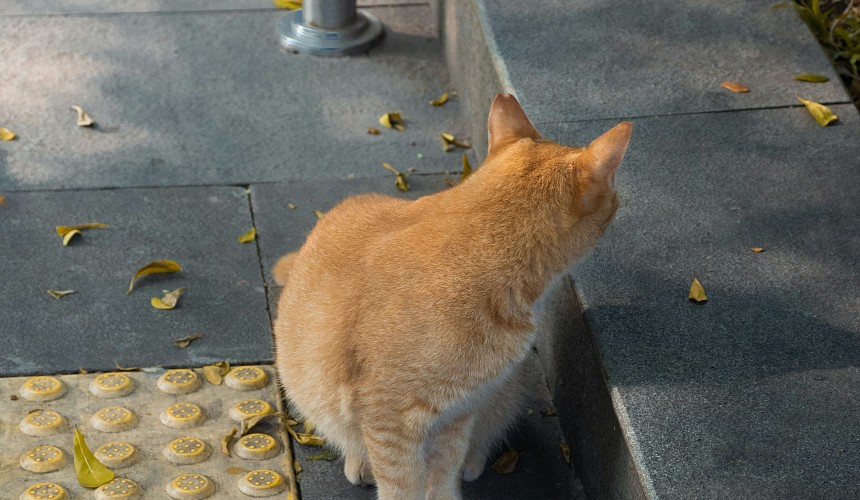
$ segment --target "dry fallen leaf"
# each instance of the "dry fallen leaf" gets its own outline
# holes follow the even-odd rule
[[[193,341],[203,338],[203,334],[193,334],[182,338],[174,340],[175,345],[180,348],[185,348],[189,346]]]
[[[760,253],[764,252],[764,248],[758,247],[755,247],[751,248],[751,251],[755,253]]]
[[[232,427],[230,431],[226,435],[221,438],[220,443],[221,450],[224,455],[228,457],[231,457],[230,446],[233,438],[238,431],[236,427]]]
[[[76,229],[73,229],[65,234],[63,237],[63,241],[62,242],[63,246],[68,246],[73,237],[77,235],[81,235],[83,234],[80,230]]]
[[[6,128],[2,127],[0,127],[0,140],[7,141],[11,141],[15,139],[16,138],[16,134],[10,130]]]
[[[298,460],[299,459],[294,459],[293,466],[293,468],[296,474],[300,474],[303,470],[303,469]]]
[[[324,217],[325,216],[325,212],[315,209],[313,210],[317,218],[320,219]]]
[[[435,107],[438,107],[443,105],[448,101],[449,97],[449,96],[448,92],[443,92],[440,96],[440,97],[434,100],[430,101],[430,104]]]
[[[381,133],[379,129],[374,127],[370,127],[369,129],[368,127],[368,134],[371,135],[380,135]]]
[[[308,457],[307,460],[312,461],[320,460],[329,461],[333,461],[339,458],[338,453],[330,449],[327,449],[322,452],[318,454],[314,455]]]
[[[491,466],[492,469],[501,474],[509,474],[515,471],[519,456],[518,452],[514,449],[509,449],[496,460]]]
[[[400,113],[387,113],[380,116],[379,121],[380,124],[386,127],[395,129],[399,131],[404,131],[406,128]]]
[[[825,76],[817,74],[798,74],[793,77],[797,81],[812,83],[822,83],[827,82],[831,79]]]
[[[460,176],[460,183],[466,179],[471,175],[473,171],[469,161],[466,152],[463,155],[463,167]]]
[[[292,203],[288,203],[287,206],[289,209],[294,210],[297,208],[297,205],[296,205]]]
[[[275,8],[282,9],[293,10],[302,9],[302,0],[273,0],[273,4]]]
[[[396,177],[395,181],[395,185],[397,189],[403,192],[407,192],[411,189],[406,179],[405,175],[387,163],[382,163],[383,168],[387,169],[394,173],[395,173]]]
[[[224,374],[225,375],[230,371],[230,363],[226,361],[222,361],[212,365],[207,365],[203,367],[204,378],[210,383],[214,385],[220,385],[222,382]]]
[[[110,227],[106,224],[94,222],[79,225],[69,226],[56,226],[55,230],[58,236],[63,237],[68,233],[75,230],[82,231],[93,229],[102,229]]]
[[[246,473],[248,470],[244,468],[236,466],[230,466],[225,469],[225,473],[231,475],[237,475]]]
[[[97,459],[88,447],[81,432],[75,426],[73,437],[74,466],[77,479],[80,485],[89,488],[96,488],[113,480],[115,476],[113,472],[109,469]]]
[[[77,119],[76,124],[80,127],[87,127],[91,126],[95,123],[90,116],[78,105],[72,105],[71,109],[77,112]]]
[[[138,269],[131,281],[127,292],[129,295],[132,291],[136,280],[144,276],[152,274],[174,273],[182,270],[181,266],[178,262],[171,260],[160,260],[151,262]]]
[[[724,88],[736,93],[746,93],[750,91],[748,87],[736,82],[730,82],[721,82],[720,85]]]
[[[453,150],[457,147],[467,149],[471,148],[471,145],[468,143],[460,141],[452,134],[446,133],[441,133],[440,138],[442,143],[443,151],[448,152]]]
[[[296,433],[294,430],[290,433],[299,444],[318,447],[323,447],[325,444],[325,439],[320,436],[304,433]]]
[[[0,206],[4,205],[6,201],[6,200],[5,196],[1,195],[0,196]]]
[[[303,424],[303,432],[309,434],[313,434],[315,430],[316,429],[314,424],[310,421],[309,420],[305,420]]]
[[[244,436],[251,432],[257,425],[270,420],[279,420],[284,427],[288,427],[293,425],[297,425],[296,421],[288,418],[287,415],[281,412],[268,413],[270,414],[258,415],[245,419],[240,423],[239,435]]]
[[[67,295],[73,294],[78,292],[75,290],[47,290],[47,293],[55,299],[59,299]]]
[[[165,292],[165,295],[161,298],[155,297],[151,298],[151,304],[153,308],[164,310],[170,310],[175,308],[181,295],[186,291],[186,288],[178,288],[169,292]]]
[[[569,464],[571,464],[571,455],[569,445],[565,443],[560,443],[559,445],[564,457],[565,461]]]
[[[556,416],[558,411],[554,408],[550,407],[540,412],[543,417]]]
[[[813,116],[820,126],[824,127],[833,122],[837,121],[838,117],[826,106],[819,103],[801,98],[798,95],[797,99],[804,104],[806,108]]]
[[[256,238],[256,230],[253,226],[248,232],[239,237],[239,242],[242,243],[248,243],[254,241]]]
[[[694,278],[689,290],[688,299],[694,301],[698,303],[702,303],[707,301],[707,297],[705,292],[701,284],[697,278]]]
[[[139,367],[124,367],[119,364],[115,359],[115,371],[126,372],[132,372],[143,371],[143,369]]]

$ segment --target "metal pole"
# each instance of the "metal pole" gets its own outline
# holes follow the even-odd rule
[[[291,11],[277,22],[277,26],[281,45],[292,51],[327,56],[342,56],[365,52],[381,43],[384,37],[384,29],[381,23],[373,16],[356,8],[356,0],[304,0],[302,9]]]

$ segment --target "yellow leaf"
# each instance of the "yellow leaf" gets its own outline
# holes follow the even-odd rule
[[[79,231],[83,231],[91,229],[102,229],[110,227],[106,224],[94,222],[95,223],[88,223],[79,225],[69,226],[56,226],[55,229],[58,236],[63,237],[68,233],[75,230]]]
[[[518,452],[514,449],[509,449],[496,460],[491,466],[492,469],[501,474],[509,474],[515,471],[519,456]]]
[[[185,348],[189,346],[192,341],[203,338],[203,334],[193,334],[182,338],[174,340],[175,345],[180,348]]]
[[[175,261],[171,260],[160,260],[151,262],[145,265],[138,270],[133,277],[128,288],[128,295],[132,292],[136,280],[144,276],[152,274],[174,273],[182,270],[181,265]]]
[[[764,248],[758,247],[755,247],[751,248],[751,251],[755,253],[760,253],[764,252]]]
[[[248,243],[255,240],[256,238],[256,230],[253,226],[248,232],[239,237],[239,242],[242,243]]]
[[[395,173],[396,177],[395,181],[395,185],[397,189],[403,192],[407,192],[411,189],[406,179],[405,175],[387,163],[382,163],[383,168],[385,168]]]
[[[59,299],[67,295],[73,294],[78,292],[75,290],[64,290],[60,291],[56,290],[47,290],[47,293],[53,297],[55,299]]]
[[[399,131],[404,131],[406,127],[401,117],[401,113],[387,113],[380,116],[379,121],[380,124],[386,127],[395,129]]]
[[[300,474],[303,470],[303,469],[298,460],[299,459],[294,459],[293,467],[296,474]]]
[[[438,107],[443,105],[448,101],[449,95],[447,92],[443,92],[440,96],[440,97],[434,100],[430,101],[430,104],[435,107]]]
[[[221,450],[224,455],[228,457],[232,456],[231,455],[230,448],[231,441],[238,431],[236,427],[232,427],[230,431],[226,435],[221,438],[220,443]]]
[[[730,82],[721,82],[720,85],[724,88],[736,93],[747,93],[751,90],[749,88],[739,83],[735,82]]]
[[[320,219],[324,217],[326,213],[319,210],[315,209],[313,210],[317,218]]]
[[[294,210],[297,208],[297,205],[296,205],[292,203],[288,203],[287,206],[289,209]]]
[[[804,104],[806,108],[813,116],[820,126],[824,127],[837,120],[838,118],[828,107],[813,101],[808,100],[801,98],[798,95],[797,99]]]
[[[318,454],[314,455],[308,457],[307,460],[312,461],[320,460],[329,461],[329,462],[338,459],[339,457],[338,453],[330,449],[327,449],[322,452]]]
[[[73,229],[65,234],[63,237],[63,243],[62,241],[63,246],[68,246],[72,238],[77,235],[82,235],[81,231],[77,229]]]
[[[707,301],[707,297],[705,291],[697,278],[694,278],[689,290],[688,299],[694,301],[698,303],[702,303]]]
[[[170,310],[175,308],[181,295],[186,291],[186,288],[178,288],[167,293],[161,298],[155,297],[151,298],[151,303],[152,307],[162,310]]]
[[[473,171],[469,161],[466,152],[463,155],[463,167],[460,176],[460,183],[466,179],[471,175]]]
[[[133,372],[142,371],[142,368],[138,367],[124,367],[119,364],[118,361],[115,361],[115,371],[126,372]]]
[[[371,135],[380,135],[381,133],[379,129],[374,127],[370,127],[369,129],[368,127],[368,134]]]
[[[223,377],[230,369],[230,363],[226,361],[223,361],[215,364],[204,366],[203,369],[204,378],[212,384],[215,385],[221,385]]]
[[[10,130],[6,128],[2,127],[0,127],[0,140],[7,141],[11,141],[15,139],[16,138],[16,134]]]
[[[113,472],[109,469],[96,458],[88,447],[81,432],[75,426],[73,441],[74,466],[77,479],[80,485],[89,488],[96,488],[113,480],[115,476]]]
[[[816,74],[798,74],[793,76],[794,79],[799,81],[811,83],[821,83],[828,82],[829,78],[825,76]]]
[[[76,124],[80,127],[87,127],[91,126],[95,123],[90,116],[78,105],[72,105],[71,109],[77,112],[77,117]]]
[[[0,196],[0,206],[4,205],[6,201],[6,200],[5,196],[1,195]]]
[[[325,439],[320,436],[304,433],[296,433],[295,438],[300,444],[305,445],[319,447],[323,447],[325,444]]]
[[[302,8],[302,0],[294,0],[296,1],[288,0],[273,0],[274,7],[279,9],[283,9],[294,10]]]
[[[312,435],[315,429],[315,425],[311,422],[307,420],[304,421],[303,428],[304,432]]]
[[[239,434],[240,436],[244,436],[249,433],[258,425],[269,420],[276,419],[280,421],[285,428],[288,424],[288,420],[285,414],[281,412],[271,413],[262,415],[258,415],[243,420],[240,425]]]
[[[451,151],[458,147],[468,149],[472,146],[468,143],[460,141],[452,134],[446,133],[441,133],[440,137],[444,151],[447,152]]]
[[[559,445],[565,460],[568,464],[571,464],[571,455],[569,445],[565,443],[560,443]]]

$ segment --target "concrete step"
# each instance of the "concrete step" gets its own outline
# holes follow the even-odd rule
[[[566,144],[585,144],[623,118],[634,121],[633,139],[617,179],[622,206],[600,245],[544,298],[540,315],[541,359],[566,432],[575,444],[587,493],[594,498],[855,498],[860,490],[855,472],[860,464],[860,369],[860,315],[858,170],[860,118],[842,88],[817,43],[793,11],[754,2],[612,2],[599,4],[540,0],[524,6],[493,0],[446,3],[443,15],[451,77],[470,98],[468,112],[485,107],[498,86],[516,93],[542,134]],[[821,129],[795,99],[796,95],[832,104],[841,121],[835,126]],[[699,278],[711,297],[705,305],[687,302],[687,290],[694,276]],[[792,74],[811,71],[831,76],[831,82],[820,87],[793,81]],[[748,94],[732,94],[718,86],[720,81],[739,81],[753,90]],[[472,135],[481,135],[483,124],[475,121]]]

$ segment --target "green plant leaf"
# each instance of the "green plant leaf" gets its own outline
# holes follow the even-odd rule
[[[81,432],[75,426],[73,441],[74,465],[76,476],[80,485],[89,488],[96,488],[113,480],[115,476],[113,472],[109,469],[96,458],[88,447]]]
[[[792,77],[798,81],[813,83],[822,83],[827,82],[831,79],[825,76],[817,74],[797,74]]]
[[[128,288],[128,295],[132,292],[136,280],[144,276],[152,274],[171,273],[179,272],[182,270],[181,266],[178,262],[171,260],[160,260],[151,262],[145,265],[138,270],[133,277]]]

